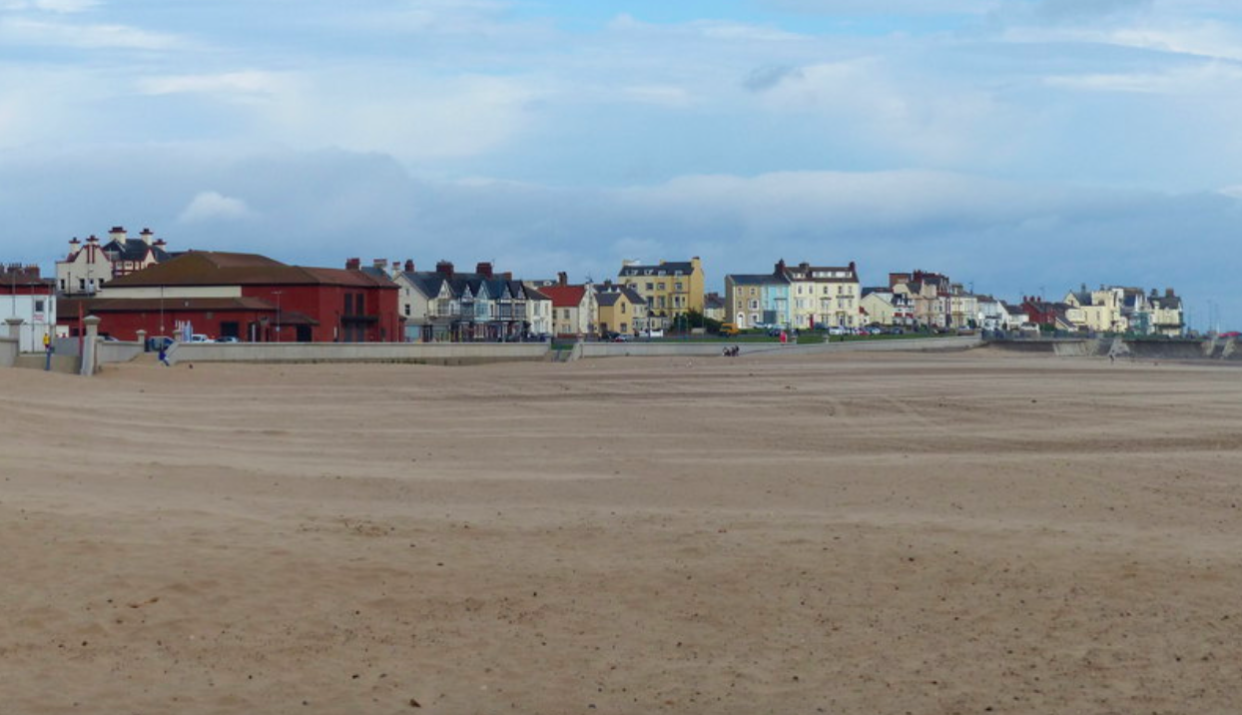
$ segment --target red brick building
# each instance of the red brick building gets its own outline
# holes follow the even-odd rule
[[[398,308],[398,286],[387,278],[360,271],[358,261],[352,259],[347,270],[293,266],[255,254],[192,251],[107,283],[95,299],[64,300],[60,310],[61,324],[76,330],[79,315],[93,314],[101,318],[100,333],[124,340],[136,339],[138,329],[150,335],[178,336],[187,329],[214,338],[233,337],[243,341],[270,342],[398,342],[403,334]]]

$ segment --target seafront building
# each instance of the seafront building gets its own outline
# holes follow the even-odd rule
[[[1183,301],[1171,288],[1162,293],[1125,286],[1080,287],[1058,302],[1027,295],[1014,305],[987,295],[977,295],[943,273],[922,270],[888,273],[888,285],[862,288],[856,264],[834,265],[776,262],[771,273],[725,275],[723,294],[705,292],[705,271],[698,256],[687,261],[623,262],[616,282],[570,284],[563,272],[554,280],[516,280],[512,273],[495,271],[490,262],[478,262],[473,272],[458,272],[451,261],[439,261],[433,270],[416,270],[414,261],[377,260],[365,267],[354,257],[341,269],[293,267],[259,255],[202,251],[173,252],[147,228],[133,239],[118,225],[106,238],[71,239],[67,256],[56,263],[56,278],[19,286],[30,267],[10,268],[7,296],[23,305],[9,310],[25,324],[24,351],[40,339],[38,325],[60,337],[79,334],[81,317],[92,313],[102,318],[101,334],[116,337],[178,334],[186,325],[211,338],[264,341],[518,341],[558,336],[609,337],[621,334],[637,336],[679,327],[676,320],[692,311],[742,330],[776,328],[799,330],[875,326],[951,330],[956,329],[1015,330],[1036,325],[1067,332],[1179,336],[1186,332]],[[35,288],[51,292],[39,299]]]
[[[138,238],[128,238],[125,228],[118,226],[111,229],[106,244],[92,234],[83,242],[76,238],[71,239],[67,256],[56,264],[56,283],[58,293],[63,296],[92,296],[111,280],[142,270],[150,266],[170,259],[173,255],[166,250],[166,242],[162,239],[156,239],[150,229],[144,228]]]
[[[657,264],[643,264],[637,261],[624,261],[618,275],[618,282],[635,290],[646,301],[651,329],[663,330],[671,327],[676,319],[690,311],[702,313],[704,308],[705,278],[700,258],[696,256],[687,261],[675,262],[662,260]]]
[[[58,315],[59,325],[68,336],[81,335],[80,314],[100,317],[99,334],[125,340],[137,340],[140,330],[149,336],[185,336],[193,334],[255,342],[400,342],[402,333],[397,307],[398,288],[392,281],[361,271],[359,259],[349,259],[346,269],[293,266],[256,254],[192,251],[105,283],[92,298],[72,298],[64,300]]]
[[[42,278],[38,265],[6,264],[0,271],[0,315],[18,332],[20,352],[35,352],[43,349],[44,339],[53,337],[57,320],[57,304],[53,279]]]

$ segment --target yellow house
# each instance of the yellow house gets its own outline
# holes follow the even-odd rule
[[[596,323],[600,335],[606,337],[614,333],[621,334],[637,334],[646,329],[646,304],[643,298],[630,287],[611,284],[595,285],[598,315]]]
[[[624,261],[618,277],[619,284],[632,288],[646,301],[651,329],[664,329],[672,325],[676,317],[691,310],[702,313],[704,309],[704,275],[699,256],[685,262],[672,262],[662,261],[654,265],[647,265],[632,261]]]

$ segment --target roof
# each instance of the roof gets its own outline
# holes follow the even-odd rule
[[[769,273],[767,274],[733,274],[726,276],[726,281],[731,281],[735,285],[785,285],[791,281],[784,275],[780,275]]]
[[[687,261],[680,262],[665,262],[655,265],[648,265],[634,264],[623,266],[618,276],[658,276],[663,275],[668,276],[680,274],[689,276],[694,270],[694,263]]]
[[[705,309],[722,309],[726,307],[724,298],[717,293],[708,293],[704,298],[704,305]]]
[[[153,253],[156,261],[162,262],[170,259],[170,255],[160,247],[147,243],[143,238],[128,238],[124,240],[115,239],[102,246],[101,250],[110,255],[113,261],[141,261],[146,258],[148,251]]]
[[[586,293],[586,287],[582,285],[571,285],[559,286],[542,287],[538,290],[551,299],[554,307],[579,307]]]
[[[374,288],[397,288],[390,280],[357,270],[291,266],[257,254],[190,251],[167,261],[150,266],[140,271],[114,279],[107,286],[111,288],[134,287],[243,285],[329,285]]]
[[[79,304],[84,313],[157,312],[161,310],[186,310],[226,312],[230,311],[277,312],[277,307],[274,303],[258,298],[246,297],[234,298],[179,298],[119,299],[97,298],[75,299],[70,298],[60,299],[58,309],[65,316],[78,313]]]

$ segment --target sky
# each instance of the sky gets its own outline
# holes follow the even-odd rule
[[[0,214],[6,221],[0,260],[54,266],[73,237],[149,227],[173,249],[248,251],[307,265],[342,266],[348,257],[401,259],[429,269],[440,259],[467,267],[488,259],[522,277],[614,278],[622,260],[703,259],[710,289],[722,290],[724,274],[769,272],[776,261],[858,265],[865,286],[885,283],[889,271],[941,271],[979,292],[1013,300],[1105,284],[1176,290],[1186,298],[1194,327],[1242,327],[1242,295],[1234,281],[1242,203],[1242,4],[1232,0],[428,0],[181,0],[0,0]]]

